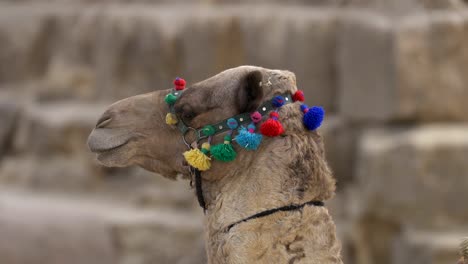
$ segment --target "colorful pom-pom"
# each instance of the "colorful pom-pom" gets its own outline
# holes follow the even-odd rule
[[[211,153],[213,157],[217,160],[225,162],[233,161],[236,158],[237,154],[234,149],[231,143],[231,137],[230,135],[226,135],[224,139],[224,143],[212,146],[211,149]]]
[[[236,119],[232,118],[229,118],[227,121],[227,126],[232,130],[236,129],[238,127],[238,123]]]
[[[303,119],[303,122],[307,129],[310,130],[314,130],[318,128],[321,124],[324,118],[325,112],[323,108],[321,107],[314,106],[303,111],[305,112]],[[301,108],[302,110],[302,105]]]
[[[292,98],[294,102],[298,101],[303,102],[305,100],[303,91],[301,90],[296,91],[293,95]]]
[[[254,133],[255,126],[251,125],[254,127],[252,128],[250,124],[247,129],[244,127],[240,129],[239,133],[236,137],[236,142],[242,147],[248,150],[257,150],[260,144],[262,139],[262,135],[260,134]]]
[[[201,171],[205,171],[209,169],[211,166],[211,159],[204,153],[203,149],[201,150],[197,149],[193,149],[183,153],[184,157],[188,164],[197,169]]]
[[[166,116],[166,124],[170,125],[174,125],[178,123],[178,121],[177,116],[172,113],[168,113]]]
[[[171,93],[167,95],[166,94],[165,101],[166,103],[170,105],[174,104],[176,102],[177,98],[178,97]]]
[[[279,96],[275,96],[272,100],[272,105],[277,108],[278,108],[284,105],[285,104],[285,100],[283,96],[277,95]]]
[[[262,116],[258,111],[254,111],[256,112],[251,113],[250,118],[251,116],[251,120],[255,123],[257,123],[261,121],[262,120]]]
[[[215,129],[212,125],[208,125],[202,128],[203,135],[207,136],[211,136],[215,134]]]
[[[183,90],[185,88],[186,82],[184,79],[178,77],[174,80],[174,84],[175,90]]]
[[[262,124],[260,128],[260,132],[264,135],[266,136],[273,137],[278,136],[284,133],[284,129],[281,123],[278,121],[279,115],[277,112],[271,112],[270,114],[270,118],[263,123]]]
[[[208,155],[209,152],[211,147],[210,143],[206,142],[204,143],[203,143],[201,147],[201,151],[206,155]]]

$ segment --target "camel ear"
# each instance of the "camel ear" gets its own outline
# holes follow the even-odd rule
[[[237,99],[237,105],[240,113],[248,112],[252,112],[256,110],[259,106],[262,101],[263,97],[263,90],[261,85],[262,79],[262,73],[259,71],[255,71],[248,73],[242,82],[239,88]]]

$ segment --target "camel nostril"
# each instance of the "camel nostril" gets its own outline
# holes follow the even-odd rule
[[[113,119],[109,116],[103,116],[97,121],[96,128],[102,128],[106,127],[111,121]]]

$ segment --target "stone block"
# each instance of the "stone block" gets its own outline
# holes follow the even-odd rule
[[[321,105],[330,112],[335,111],[336,93],[335,56],[336,38],[339,14],[336,10],[320,8],[264,7],[254,7],[240,17],[240,25],[242,33],[242,44],[244,48],[245,63],[270,68],[286,69],[295,73],[298,88],[304,90],[307,103],[313,105]]]
[[[340,114],[355,120],[376,121],[448,121],[466,121],[468,109],[465,102],[468,98],[466,69],[468,65],[468,46],[464,45],[467,41],[468,12],[464,11],[450,12],[446,10],[405,16],[397,20],[376,14],[366,15],[360,12],[351,12],[344,17],[339,36],[338,58],[339,68]]]
[[[464,103],[468,100],[468,91],[467,87],[468,79],[466,72],[468,65],[468,48],[466,44],[468,40],[468,12],[464,12],[439,12],[432,15],[416,15],[403,20],[399,26],[396,41],[396,47],[398,51],[396,55],[397,91],[399,95],[399,108],[402,118],[417,119],[424,121],[445,121],[449,120],[456,121],[467,121],[468,104]]]
[[[101,264],[112,263],[130,264],[147,263],[172,263],[197,264],[206,262],[201,237],[202,229],[201,214],[195,215],[189,212],[162,210],[142,210],[94,199],[72,199],[61,196],[41,195],[7,191],[2,189],[0,197],[0,253],[3,262],[8,264],[63,263],[97,263]]]
[[[206,260],[202,235],[201,215],[195,215],[184,213],[178,213],[159,211],[157,215],[143,215],[140,217],[131,217],[124,215],[121,217],[117,217],[112,222],[113,227],[112,232],[116,247],[120,253],[120,264],[140,264],[163,263],[197,264],[206,263]]]
[[[17,121],[18,116],[20,111],[20,107],[3,97],[0,101],[0,120],[1,124],[0,129],[0,158],[11,148],[11,144]]]
[[[422,228],[430,228],[452,226],[464,226],[468,220],[468,215],[464,201],[468,199],[468,164],[466,160],[468,153],[468,125],[427,125],[421,127],[378,129],[372,129],[363,134],[359,143],[356,170],[357,183],[356,190],[360,195],[362,211],[378,217],[399,223],[404,223]]]
[[[50,30],[50,24],[43,12],[35,12],[34,8],[31,8],[28,16],[21,16],[21,10],[8,5],[4,7],[0,7],[0,41],[2,45],[0,52],[0,82],[9,82],[20,81],[25,79],[36,78],[46,71],[47,58],[51,48],[49,41],[52,40],[48,34]]]
[[[2,263],[15,264],[30,264],[37,263],[60,264],[66,263],[75,264],[87,263],[92,264],[109,264],[116,263],[115,250],[112,244],[112,236],[108,231],[102,218],[88,207],[78,203],[70,203],[52,198],[41,198],[28,196],[24,194],[13,194],[3,190],[0,199],[0,254],[2,258]]]
[[[346,118],[358,120],[367,119],[385,120],[391,118],[394,112],[394,70],[393,33],[391,20],[377,13],[349,12],[342,18],[338,32],[338,49],[337,53],[339,92],[338,98],[339,104],[339,113]]]
[[[271,68],[288,69],[296,73],[299,87],[306,91],[307,98],[310,103],[322,105],[332,112],[335,107],[334,99],[336,92],[334,57],[338,13],[333,9],[242,5],[238,7],[226,6],[215,7],[202,5],[186,6],[170,6],[112,5],[102,10],[83,5],[76,9],[64,7],[60,8],[54,6],[46,10],[33,10],[38,21],[31,21],[31,8],[9,6],[0,12],[14,11],[15,17],[4,16],[5,24],[13,24],[24,17],[28,24],[37,24],[31,39],[39,39],[41,43],[36,49],[25,44],[34,41],[27,39],[21,43],[25,47],[18,51],[18,58],[33,59],[29,54],[33,51],[41,60],[33,64],[28,62],[22,64],[37,65],[37,74],[30,74],[27,69],[14,69],[18,76],[14,81],[41,80],[40,85],[36,85],[33,92],[43,101],[66,99],[96,100],[101,99],[113,100],[158,89],[170,88],[173,78],[179,75],[191,83],[203,80],[225,69],[244,64],[252,64]],[[6,40],[12,41],[17,37],[13,31],[8,30],[3,35]],[[2,64],[2,68],[9,70],[11,65]],[[4,76],[11,76],[8,71]]]
[[[44,157],[30,156],[7,156],[0,164],[0,186],[38,192],[67,193],[75,195],[97,196],[142,208],[176,208],[186,210],[199,210],[193,190],[189,186],[188,181],[174,181],[166,179],[159,175],[145,171],[139,168],[105,168],[99,165],[91,159],[67,158],[55,155]]]
[[[354,179],[354,160],[356,148],[356,140],[358,137],[358,133],[359,129],[353,125],[347,122],[338,116],[328,115],[319,131],[319,132],[323,137],[325,149],[326,157],[329,164],[337,181],[338,192],[342,191],[348,183],[351,183]]]
[[[413,230],[406,230],[400,237],[395,240],[392,259],[393,259],[393,264],[405,263],[420,264],[455,264],[460,257],[459,252],[459,244],[464,236],[468,235],[468,230],[451,231],[441,231],[433,230],[429,231]]]
[[[66,102],[47,104],[31,104],[25,107],[18,125],[18,131],[15,137],[14,149],[16,153],[28,153],[34,155],[52,155],[57,154],[70,157],[73,156],[91,158],[92,156],[86,145],[87,138],[90,132],[94,127],[98,117],[106,108],[108,104],[88,104],[64,101]]]

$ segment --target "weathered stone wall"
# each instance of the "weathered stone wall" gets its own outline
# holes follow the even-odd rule
[[[468,235],[468,211],[464,202],[468,200],[468,12],[465,0],[400,0],[396,1],[362,0],[280,1],[275,3],[219,0],[207,1],[164,1],[32,0],[12,1],[2,0],[0,4],[0,238],[1,264],[58,263],[177,263],[192,264],[205,262],[201,232],[202,215],[187,182],[171,182],[137,169],[111,169],[99,167],[85,145],[86,139],[98,116],[110,102],[132,95],[169,87],[174,76],[183,76],[189,83],[201,80],[230,67],[247,64],[291,70],[296,73],[299,87],[306,91],[308,104],[323,105],[328,112],[327,121],[321,131],[325,138],[328,158],[338,180],[337,197],[328,203],[337,224],[346,263],[367,264],[432,263],[443,264],[456,263],[458,239]]]

